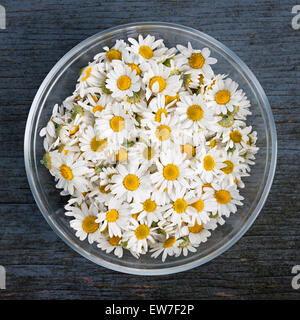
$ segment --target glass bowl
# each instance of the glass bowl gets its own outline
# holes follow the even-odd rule
[[[277,143],[275,126],[270,106],[264,91],[256,78],[247,66],[230,50],[222,44],[211,37],[194,29],[170,23],[152,22],[146,22],[119,26],[100,32],[80,43],[66,54],[53,68],[49,73],[38,90],[30,110],[25,131],[24,152],[26,170],[30,186],[37,204],[45,219],[56,233],[73,249],[88,259],[101,266],[121,272],[142,275],[160,275],[181,272],[201,265],[213,259],[231,247],[248,229],[257,217],[265,202],[271,186],[276,166]],[[117,39],[137,38],[138,34],[146,35],[151,34],[158,38],[162,38],[168,47],[180,44],[187,46],[188,40],[196,48],[208,47],[211,51],[211,56],[217,58],[218,62],[214,67],[215,72],[228,74],[245,92],[252,104],[252,115],[247,118],[247,124],[252,125],[258,134],[257,145],[260,149],[256,157],[256,164],[252,167],[251,176],[244,180],[246,187],[240,191],[245,198],[244,206],[238,208],[237,213],[231,215],[223,226],[219,226],[213,233],[206,243],[202,243],[196,253],[177,258],[169,257],[163,264],[160,258],[152,259],[149,254],[141,255],[141,259],[135,259],[127,250],[121,260],[112,254],[108,254],[85,241],[80,241],[75,235],[75,231],[69,227],[69,220],[64,214],[64,206],[67,197],[61,197],[55,186],[53,178],[40,163],[44,153],[43,146],[43,140],[39,135],[40,130],[45,126],[51,115],[54,104],[60,103],[74,91],[79,70],[91,61],[96,53],[100,52],[104,46],[112,46]]]

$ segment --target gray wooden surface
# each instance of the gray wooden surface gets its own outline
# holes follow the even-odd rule
[[[6,8],[7,20],[7,30],[0,30],[0,264],[6,268],[7,275],[6,290],[0,290],[0,299],[210,299],[300,299],[300,291],[291,287],[291,268],[300,262],[300,203],[299,199],[300,119],[300,30],[295,30],[291,27],[292,7],[297,4],[297,0],[239,1],[189,0],[131,1],[111,0],[107,1],[95,0],[9,0],[0,2]],[[196,28],[218,39],[239,55],[255,74],[265,90],[271,104],[277,127],[279,152],[277,170],[272,189],[265,206],[255,223],[242,239],[228,251],[208,264],[186,272],[175,275],[155,277],[138,277],[110,271],[93,264],[74,252],[54,234],[38,210],[28,185],[23,162],[23,141],[25,125],[31,103],[40,84],[55,63],[70,49],[85,38],[109,27],[121,24],[147,20],[174,22]]]

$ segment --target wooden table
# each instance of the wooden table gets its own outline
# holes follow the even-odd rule
[[[291,25],[293,6],[297,4],[297,0],[240,1],[194,0],[126,1],[74,0],[7,0],[0,3],[6,8],[7,22],[6,30],[0,30],[0,232],[0,264],[6,268],[7,275],[6,290],[0,290],[0,299],[210,299],[300,299],[300,290],[294,290],[291,286],[292,275],[291,270],[294,265],[300,265],[300,199],[299,195],[300,123],[300,30],[294,30]],[[241,240],[225,253],[205,265],[177,275],[150,277],[139,277],[113,272],[93,264],[70,249],[50,228],[38,210],[28,185],[23,162],[23,143],[25,124],[32,101],[41,82],[56,62],[70,49],[81,41],[97,32],[116,25],[147,20],[174,22],[196,28],[218,39],[239,55],[255,74],[266,92],[273,110],[278,134],[278,165],[273,185],[267,201],[257,220]]]

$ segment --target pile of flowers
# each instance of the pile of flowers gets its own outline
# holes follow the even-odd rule
[[[246,123],[246,117],[251,114],[249,101],[236,82],[222,74],[215,74],[212,67],[218,61],[211,56],[208,48],[194,49],[190,43],[185,47],[181,45],[171,48],[165,47],[163,39],[156,40],[154,36],[148,35],[144,38],[140,34],[137,39],[117,40],[112,48],[104,47],[102,52],[96,55],[91,63],[81,70],[74,93],[60,105],[55,105],[48,125],[39,132],[44,139],[45,155],[41,161],[53,176],[62,195],[71,197],[65,207],[65,215],[70,217],[70,226],[80,240],[95,243],[101,249],[121,257],[126,249],[137,258],[148,252],[155,258],[161,254],[163,262],[168,255],[177,257],[196,251],[198,246],[207,240],[216,227],[225,223],[224,217],[236,212],[243,199],[238,190],[244,187],[242,178],[248,176],[255,159],[257,134]]]

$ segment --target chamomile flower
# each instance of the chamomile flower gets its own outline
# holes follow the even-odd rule
[[[132,71],[131,67],[127,66],[127,65],[120,61],[112,62],[113,69],[107,74],[106,87],[112,92],[111,96],[114,98],[121,99],[125,98],[127,96],[132,97],[135,92],[139,92],[141,87],[140,77],[136,73],[136,68]]]
[[[186,66],[186,71],[189,70],[195,73],[197,73],[201,72],[209,76],[213,74],[213,72],[210,65],[215,63],[218,61],[214,58],[210,57],[210,51],[208,48],[204,48],[201,50],[197,50],[193,49],[191,44],[192,43],[188,42],[188,47],[185,47],[181,45],[177,45],[177,48],[182,55],[182,58]]]
[[[179,250],[178,246],[180,242],[174,237],[176,236],[170,236],[172,237],[165,238],[165,240],[161,242],[160,241],[156,243],[155,244],[149,251],[154,253],[150,257],[157,258],[161,253],[162,255],[162,259],[163,263],[166,260],[167,256],[172,256],[176,255],[177,257],[180,253],[180,248]]]
[[[156,222],[162,219],[162,213],[164,209],[164,207],[160,206],[156,201],[151,199],[152,198],[149,198],[143,201],[136,201],[131,204],[131,213],[134,214],[138,214],[137,220],[142,223],[146,221],[148,225],[151,225],[153,221]]]
[[[85,130],[83,130],[80,140],[80,148],[82,152],[82,156],[87,160],[92,160],[90,161],[96,162],[102,159],[105,159],[106,154],[104,150],[108,147],[107,138],[103,139],[100,139],[97,135],[94,128],[92,126],[88,126]]]
[[[214,178],[222,173],[221,169],[226,166],[223,162],[225,159],[224,160],[224,155],[222,155],[220,151],[214,148],[207,151],[203,148],[201,148],[201,154],[202,154],[199,159],[199,163],[196,164],[196,170],[199,175],[200,175],[201,179],[206,181],[210,184],[212,182]]]
[[[163,117],[166,118],[171,115],[174,111],[174,107],[173,107],[176,102],[176,100],[171,101],[170,103],[166,105],[166,97],[163,95],[159,94],[158,96],[153,98],[149,104],[149,108],[143,112],[143,119],[141,120],[141,124],[143,127],[148,125],[149,121],[156,123],[154,122],[156,122],[160,123]]]
[[[198,251],[197,250],[196,248],[200,245],[197,243],[191,243],[188,236],[185,236],[181,238],[180,237],[178,247],[179,249],[179,253],[175,256],[178,256],[182,254],[185,256],[187,256],[189,252],[195,253],[194,252]]]
[[[170,204],[166,206],[166,210],[164,216],[166,218],[173,223],[178,225],[180,226],[183,222],[187,223],[191,223],[192,219],[192,215],[196,213],[196,211],[195,207],[190,204],[192,204],[197,200],[193,191],[190,191],[186,193],[185,190],[181,190],[176,192],[171,196],[171,204]]]
[[[127,248],[138,254],[143,254],[147,252],[148,248],[148,242],[153,243],[155,242],[154,237],[155,233],[155,229],[151,228],[151,226],[146,223],[140,223],[134,219],[132,219],[134,218],[130,219],[130,224],[127,231],[124,233],[123,238],[127,243]]]
[[[149,182],[150,184],[149,174],[147,174],[147,167],[144,166],[135,161],[131,161],[133,162],[129,162],[127,166],[120,164],[116,167],[117,171],[117,174],[113,175],[111,179],[112,184],[111,188],[111,192],[115,195],[116,198],[121,199],[127,200],[127,202],[131,202],[134,198],[135,201],[141,201],[145,199],[149,196]]]
[[[100,139],[107,139],[107,143],[110,144],[113,150],[118,150],[124,141],[124,139],[130,139],[135,132],[134,128],[134,124],[132,120],[129,116],[124,110],[120,104],[113,104],[110,109],[107,110],[106,109],[101,118],[97,118],[95,124],[95,130]]]
[[[82,242],[87,238],[89,243],[91,244],[99,238],[101,233],[100,230],[100,225],[96,222],[98,210],[97,207],[92,205],[89,208],[85,202],[83,202],[80,207],[77,208],[76,212],[73,213],[74,219],[70,221],[70,227],[76,230],[75,234]]]
[[[191,244],[196,244],[205,243],[210,236],[211,236],[211,232],[202,224],[198,224],[196,220],[195,223],[192,225],[188,227],[189,233],[188,237]]]
[[[52,173],[58,181],[56,185],[57,188],[62,189],[72,195],[76,189],[82,192],[86,192],[88,189],[88,182],[86,178],[85,179],[85,175],[93,170],[88,167],[88,162],[83,160],[79,160],[75,158],[71,155],[60,155],[56,154],[56,156],[52,158]]]
[[[238,147],[239,149],[243,148],[247,148],[247,143],[249,140],[249,136],[248,136],[252,129],[251,125],[250,127],[239,128],[241,127],[235,128],[233,128],[229,131],[224,132],[223,136],[222,143],[226,144],[225,150],[232,149],[233,149]]]
[[[238,84],[229,78],[224,79],[226,80],[219,79],[216,81],[212,89],[207,91],[206,95],[207,105],[214,110],[217,114],[222,113],[226,115],[227,111],[232,112],[234,111],[234,106],[238,106],[243,97],[241,90],[237,90]]]
[[[101,61],[110,62],[110,63],[115,60],[122,60],[122,55],[124,50],[126,50],[127,46],[127,45],[124,40],[116,40],[116,43],[110,48],[107,46],[103,47],[104,51],[96,55],[95,54],[94,60],[97,61]]]
[[[176,112],[179,118],[179,120],[182,124],[182,128],[186,131],[198,133],[198,129],[200,128],[204,129],[209,128],[220,119],[216,116],[214,116],[212,111],[208,108],[204,102],[204,98],[201,94],[197,95],[184,95],[180,97],[180,101],[177,103]]]
[[[84,97],[86,93],[86,89],[89,87],[99,87],[101,83],[105,76],[103,71],[104,71],[98,64],[94,63],[90,63],[88,66],[81,70],[75,92],[79,94],[82,97]]]
[[[130,216],[129,209],[129,205],[113,197],[107,204],[107,210],[100,212],[97,216],[96,222],[100,223],[101,225],[100,231],[104,231],[107,227],[110,238],[111,237],[115,236],[122,237],[122,230],[126,230],[128,225]]]
[[[97,247],[103,250],[107,253],[109,253],[113,252],[117,257],[122,258],[123,254],[123,249],[120,243],[122,239],[121,237],[115,236],[109,237],[101,235],[97,240]]]
[[[212,183],[212,185],[215,191],[214,192],[214,196],[216,200],[217,204],[217,210],[219,215],[229,217],[230,213],[235,213],[237,210],[237,205],[242,205],[242,204],[241,200],[245,199],[240,195],[236,185],[230,185],[224,180],[221,181],[217,183]]]
[[[84,102],[78,101],[78,104],[84,109],[91,113],[96,117],[101,117],[102,113],[102,111],[106,109],[107,106],[112,104],[113,100],[111,96],[109,95],[101,95],[99,99],[96,95],[87,94],[87,98]]]
[[[179,153],[175,150],[165,153],[161,153],[159,162],[156,160],[157,172],[150,174],[151,180],[155,187],[164,190],[166,189],[171,198],[175,194],[176,194],[182,190],[186,191],[185,190],[189,188],[189,179],[193,173],[189,166],[191,161],[185,159],[185,156],[179,152]]]
[[[182,84],[182,80],[181,80],[179,75],[171,75],[171,70],[167,67],[162,64],[158,64],[152,61],[149,64],[149,68],[147,72],[145,72],[144,79],[146,86],[146,99],[150,98],[152,94],[156,95],[160,93],[164,95],[175,96],[179,90]]]
[[[163,39],[155,40],[155,36],[147,35],[144,39],[142,35],[138,35],[138,40],[131,38],[127,39],[132,45],[128,50],[138,55],[141,62],[146,62],[153,61],[157,62],[162,61],[171,57],[174,55],[176,50],[173,48],[169,49],[163,45]]]

